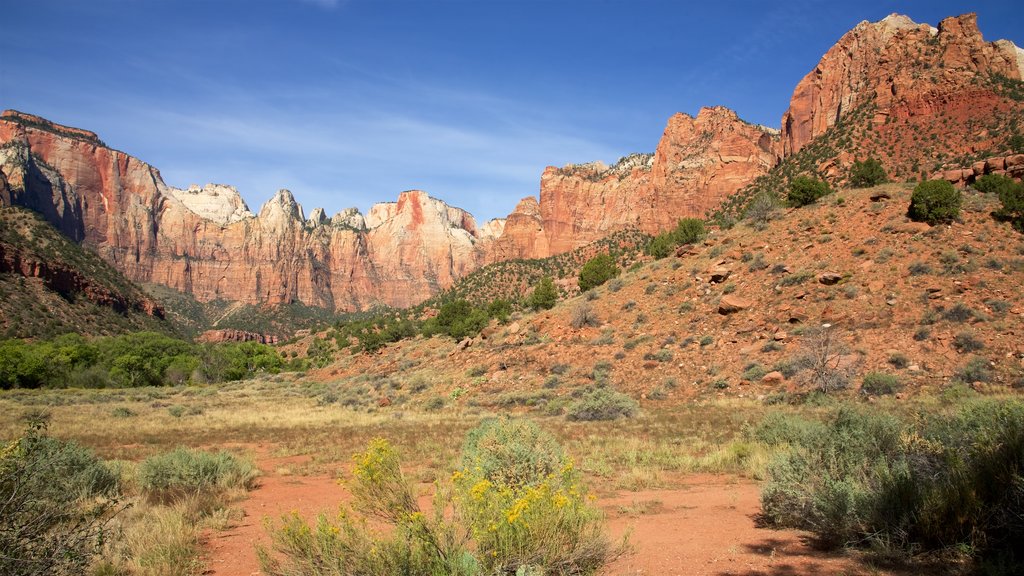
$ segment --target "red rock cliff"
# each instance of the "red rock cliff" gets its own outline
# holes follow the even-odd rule
[[[91,133],[54,124],[9,110],[0,117],[0,168],[7,177],[10,202],[38,210],[67,235],[93,249],[135,281],[162,284],[193,295],[201,301],[221,299],[252,303],[298,302],[342,310],[363,309],[378,303],[405,307],[429,297],[478,265],[476,229],[472,216],[418,191],[402,192],[397,202],[376,206],[366,218],[350,209],[329,220],[320,211],[308,221],[289,191],[282,190],[253,216],[234,188],[212,185],[181,190],[166,186],[156,169],[129,155],[108,148]]]

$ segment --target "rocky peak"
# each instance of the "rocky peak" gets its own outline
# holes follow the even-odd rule
[[[968,14],[944,19],[937,28],[913,22],[909,17],[893,14],[875,23],[863,22],[847,33],[824,55],[815,68],[798,83],[782,121],[783,153],[788,156],[795,153],[861,105],[872,103],[876,110],[875,124],[881,124],[893,115],[929,114],[942,103],[943,95],[963,96],[977,89],[974,85],[978,78],[997,74],[1021,80],[1024,64],[1021,51],[1008,41],[986,43],[978,28],[976,14]]]
[[[312,228],[325,225],[330,223],[330,219],[326,215],[326,211],[322,208],[319,207],[312,210],[309,217],[306,221],[306,226]]]
[[[331,224],[336,227],[348,228],[359,231],[366,230],[366,224],[363,216],[356,207],[352,207],[341,210],[331,218]]]
[[[261,207],[259,214],[260,220],[265,223],[271,223],[292,220],[304,223],[305,219],[301,205],[299,205],[290,191],[286,189],[281,189],[269,200]]]
[[[207,184],[203,187],[194,184],[184,190],[168,187],[164,192],[169,196],[179,201],[189,210],[202,217],[222,225],[227,225],[248,218],[254,217],[236,188],[232,186],[216,184]]]

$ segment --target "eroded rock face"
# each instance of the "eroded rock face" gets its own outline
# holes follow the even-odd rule
[[[991,104],[992,92],[975,81],[981,76],[997,74],[1020,80],[1024,69],[1024,54],[1009,41],[985,42],[978,28],[975,13],[944,19],[937,28],[914,22],[905,16],[894,14],[878,22],[862,22],[840,39],[823,57],[816,67],[801,80],[794,91],[789,108],[782,118],[783,154],[793,154],[823,133],[847,113],[869,102],[874,104],[874,123],[881,126],[889,119],[905,119],[916,116],[934,116],[942,110],[954,111],[967,103],[981,109]]]
[[[234,188],[215,185],[178,190],[166,185],[156,169],[133,157],[106,147],[93,133],[52,124],[37,117],[7,111],[0,119],[0,167],[9,182],[9,202],[35,209],[68,236],[89,246],[135,281],[162,284],[193,295],[201,301],[222,299],[254,304],[297,302],[342,310],[363,309],[378,303],[406,307],[429,297],[479,265],[475,222],[471,215],[415,190],[402,193],[396,202],[374,206],[365,218],[354,210],[346,210],[328,220],[322,211],[314,211],[308,221],[291,192],[282,189],[253,216]]]
[[[503,236],[497,242],[494,259],[543,257],[575,249],[623,228],[635,227],[652,234],[673,227],[679,218],[700,216],[754,179],[770,170],[778,161],[777,131],[743,122],[733,111],[722,107],[702,108],[696,117],[678,113],[670,119],[655,153],[630,155],[610,168],[601,162],[546,169],[541,179],[539,204],[531,198],[524,199],[508,218]]]

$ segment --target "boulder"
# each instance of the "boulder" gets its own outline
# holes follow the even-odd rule
[[[728,294],[721,298],[718,309],[719,314],[726,315],[738,312],[750,308],[753,304],[752,302],[732,294]]]

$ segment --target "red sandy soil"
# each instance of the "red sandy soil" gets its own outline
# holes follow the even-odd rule
[[[605,510],[610,534],[617,539],[628,531],[632,550],[602,571],[602,576],[648,575],[767,576],[796,576],[822,574],[885,574],[847,556],[815,550],[802,532],[758,527],[759,487],[750,479],[713,475],[691,475],[684,477],[682,488],[621,492],[600,496],[597,503]],[[246,515],[239,524],[227,530],[206,533],[205,574],[220,576],[252,576],[261,574],[254,549],[257,543],[270,545],[263,520],[296,511],[311,520],[320,512],[333,513],[349,496],[333,477],[281,475],[278,471],[282,466],[300,464],[304,458],[272,458],[266,445],[255,448],[263,474],[259,486],[240,504]]]

